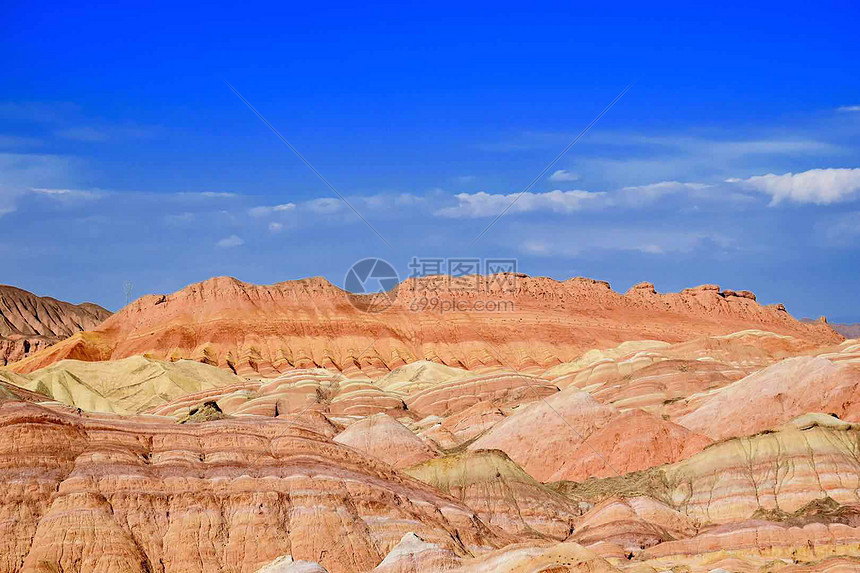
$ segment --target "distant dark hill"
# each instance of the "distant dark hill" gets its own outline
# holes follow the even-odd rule
[[[846,324],[848,323],[832,323],[828,322],[827,324],[838,333],[848,339],[860,338],[860,323]],[[800,322],[809,323],[815,323],[820,322],[821,319],[802,318]]]
[[[112,314],[105,309],[90,302],[76,305],[49,297],[41,297],[27,291],[12,286],[0,285],[0,366],[19,360],[36,351],[56,343],[78,332],[93,329]]]
[[[831,324],[834,330],[835,330],[840,334],[850,339],[856,338],[860,338],[860,323],[856,323],[854,324]]]

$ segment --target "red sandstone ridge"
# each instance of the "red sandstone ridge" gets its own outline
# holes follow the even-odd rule
[[[90,303],[76,305],[49,297],[40,297],[24,290],[5,285],[0,285],[0,366],[21,359],[34,352],[45,348],[61,340],[81,331],[93,329],[112,314],[100,306]]]
[[[521,371],[537,371],[575,358],[587,349],[612,347],[626,340],[654,339],[675,342],[755,328],[792,336],[817,344],[833,344],[843,339],[825,324],[801,324],[779,306],[761,306],[750,292],[721,290],[714,284],[661,295],[645,282],[620,295],[605,282],[580,277],[560,282],[549,278],[505,275],[506,282],[483,276],[490,285],[477,290],[434,277],[399,284],[396,304],[381,313],[364,313],[351,306],[346,293],[320,277],[260,286],[222,276],[191,285],[171,295],[151,295],[140,298],[90,332],[78,334],[15,365],[14,370],[26,373],[65,358],[84,360],[118,359],[141,353],[164,359],[188,358],[230,369],[241,375],[271,377],[290,369],[321,367],[376,377],[409,362],[425,360],[468,369],[503,366]],[[464,309],[479,300],[507,301],[504,310],[489,311],[460,310],[443,314],[438,311],[457,303]],[[426,299],[439,303],[429,309],[413,313],[415,301]],[[463,277],[464,286],[470,286],[475,277]]]

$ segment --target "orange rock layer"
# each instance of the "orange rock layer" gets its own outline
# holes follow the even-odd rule
[[[18,372],[29,372],[61,359],[102,360],[145,354],[164,359],[189,358],[228,368],[241,375],[272,377],[290,369],[322,367],[352,374],[360,371],[374,378],[406,363],[427,360],[471,370],[499,366],[520,371],[537,371],[573,359],[587,349],[612,347],[626,340],[656,339],[674,342],[754,328],[788,335],[817,344],[835,344],[843,339],[824,323],[804,324],[791,317],[781,305],[761,306],[750,292],[721,291],[713,284],[676,293],[657,294],[651,285],[638,285],[625,294],[616,293],[606,282],[580,278],[560,282],[548,278],[507,275],[485,278],[490,284],[480,289],[466,288],[473,277],[462,278],[466,285],[452,284],[434,277],[399,284],[395,305],[380,313],[359,312],[350,302],[348,294],[319,277],[260,287],[222,276],[189,286],[173,294],[141,297],[91,332],[75,336],[12,366]],[[493,312],[462,310],[440,314],[439,308],[472,308],[477,300],[506,301]],[[415,300],[438,301],[432,309],[413,312]]]

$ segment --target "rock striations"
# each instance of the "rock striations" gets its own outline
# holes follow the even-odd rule
[[[10,286],[0,285],[0,366],[22,359],[59,341],[81,331],[92,330],[112,314],[100,306],[90,303],[75,305],[48,297],[40,297],[29,292]]]
[[[232,419],[193,424],[177,424],[160,417],[91,415],[15,401],[0,402],[0,465],[4,486],[0,492],[0,572],[223,572],[255,571],[283,555],[319,564],[331,573],[369,571],[411,531],[461,557],[504,543],[505,539],[487,528],[472,510],[424,484],[396,472],[389,466],[325,438],[298,420]]]
[[[396,306],[375,315],[356,311],[343,292],[319,278],[260,287],[221,277],[188,287],[172,295],[142,298],[101,324],[83,325],[64,304],[18,295],[24,303],[4,306],[3,340],[45,337],[54,343],[0,369],[0,573],[416,573],[725,572],[790,573],[859,571],[860,561],[860,340],[844,340],[824,322],[799,323],[780,306],[761,306],[752,293],[708,285],[660,295],[650,282],[619,295],[601,281],[515,277],[516,289],[505,292],[494,282],[488,295],[451,287],[437,277],[399,286]],[[418,295],[469,305],[484,296],[513,303],[504,312],[412,312],[410,301]]]
[[[0,379],[31,391],[40,393],[57,401],[89,411],[129,414],[141,412],[161,405],[191,393],[243,384],[244,380],[231,373],[206,364],[185,360],[169,362],[138,356],[119,360],[102,362],[89,362],[73,360],[64,360],[29,374],[20,374],[0,369]]]
[[[711,284],[677,293],[659,294],[648,288],[635,287],[625,295],[614,292],[606,282],[577,278],[561,282],[547,278],[518,275],[476,290],[431,277],[399,284],[395,305],[381,313],[362,313],[352,306],[346,293],[320,277],[261,286],[221,277],[193,284],[173,294],[141,297],[92,331],[75,336],[14,365],[18,372],[32,371],[62,359],[105,360],[145,354],[162,360],[183,358],[209,363],[242,375],[272,377],[291,369],[321,367],[351,375],[360,372],[375,378],[405,364],[425,360],[470,370],[501,366],[521,371],[537,371],[574,359],[587,349],[611,347],[627,340],[657,339],[671,342],[750,329],[766,330],[823,344],[839,342],[842,338],[825,324],[802,324],[778,306],[761,306],[750,293],[723,291]],[[440,313],[455,304],[469,308],[487,300],[504,302],[492,310]],[[415,299],[438,301],[433,307],[413,312]]]

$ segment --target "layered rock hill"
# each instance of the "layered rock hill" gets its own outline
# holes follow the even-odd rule
[[[351,375],[361,372],[374,378],[405,364],[425,360],[470,370],[501,366],[520,371],[539,371],[574,359],[587,349],[611,347],[628,340],[653,339],[674,342],[750,329],[766,330],[819,344],[835,344],[843,339],[824,323],[804,324],[791,317],[782,305],[761,306],[748,291],[721,290],[717,285],[704,285],[677,293],[659,294],[646,282],[623,294],[613,291],[607,282],[578,278],[564,281],[521,275],[497,275],[490,277],[464,277],[453,282],[433,276],[399,284],[395,304],[381,313],[360,312],[350,303],[350,295],[320,277],[261,286],[221,277],[193,284],[173,294],[143,296],[91,331],[74,336],[13,365],[14,370],[27,373],[63,359],[104,360],[140,355],[169,360],[183,358],[209,363],[245,376],[273,377],[290,369],[324,367]],[[473,310],[486,301],[494,301],[493,310]],[[446,308],[458,308],[457,312],[439,312]]]
[[[572,500],[597,504],[576,522],[572,538],[621,569],[633,571],[855,571],[860,563],[860,479],[857,456],[860,431],[856,425],[825,414],[806,414],[774,430],[717,443],[684,461],[610,478],[552,484],[556,490]]]
[[[829,497],[842,506],[860,504],[860,463],[857,458],[860,441],[860,425],[841,420],[829,414],[811,413],[796,418],[777,428],[753,435],[730,439],[716,443],[682,461],[624,475],[572,483],[559,482],[554,486],[572,498],[600,501],[614,497],[631,497],[646,496],[661,502],[701,524],[725,524],[758,518],[783,521],[811,502]]]
[[[423,441],[406,427],[386,414],[380,413],[363,419],[351,425],[345,430],[334,437],[333,441],[353,448],[387,463],[397,469],[403,469],[436,457],[439,453],[435,449]]]
[[[593,476],[602,477],[626,473],[684,459],[702,450],[711,440],[686,428],[640,410],[620,411],[613,407],[601,404],[586,393],[575,388],[569,388],[548,398],[536,401],[499,422],[467,447],[472,450],[498,449],[503,451],[539,481],[580,480]]]
[[[823,354],[840,361],[850,356],[844,350],[852,345],[821,348],[794,337],[759,331],[743,331],[724,336],[706,337],[675,344],[656,341],[629,341],[611,349],[589,351],[575,361],[558,365],[544,372],[542,376],[561,388],[572,386],[585,390],[598,401],[622,409],[638,408],[674,419],[689,411],[711,393],[784,359],[805,355]],[[780,421],[789,420],[791,414]]]
[[[64,360],[29,374],[18,374],[8,370],[0,369],[0,380],[43,395],[60,402],[89,411],[128,414],[141,412],[159,406],[188,394],[242,384],[243,379],[227,371],[202,363],[185,360],[169,362],[138,356],[134,356],[121,360],[101,362],[89,362],[73,360]]]
[[[90,303],[76,305],[47,297],[41,297],[12,286],[0,285],[0,366],[22,359],[33,353],[48,347],[76,333],[87,330],[92,330],[109,317],[111,313],[100,306]]]
[[[478,294],[426,280],[399,286],[397,305],[381,313],[360,313],[341,290],[317,278],[263,287],[228,279],[206,281],[169,296],[145,297],[89,331],[79,332],[0,370],[0,572],[270,573],[579,572],[747,571],[793,573],[860,569],[860,340],[842,340],[825,322],[799,323],[778,306],[761,307],[750,292],[721,290],[713,284],[663,296],[646,283],[620,295],[601,282],[578,278],[563,282],[516,276],[515,291]],[[451,303],[509,299],[514,305],[503,311],[412,312],[418,293]]]
[[[860,340],[822,347],[801,338],[755,330],[679,342],[633,341],[590,352],[538,374],[499,369],[475,372],[429,362],[409,363],[374,381],[324,369],[293,369],[272,379],[245,379],[208,364],[137,357],[107,362],[64,361],[27,375],[5,372],[0,391],[0,571],[79,573],[85,571],[204,572],[459,572],[684,571],[803,572],[860,570],[860,410],[857,405]],[[93,395],[138,413],[123,415],[85,412],[78,407],[96,405]]]
[[[329,440],[302,419],[233,418],[197,424],[178,424],[166,418],[76,413],[70,408],[41,406],[17,400],[0,401],[0,511],[0,573],[227,572],[253,572],[285,554],[298,561],[316,562],[330,573],[347,573],[373,570],[409,531],[459,557],[470,557],[512,541],[493,532],[466,506],[368,456]]]
[[[598,504],[582,517],[576,520],[573,539],[586,546],[601,544],[616,544],[625,552],[634,552],[666,542],[693,537],[698,533],[698,521],[693,519],[661,502],[646,496],[625,498],[611,498]]]
[[[728,386],[681,401],[673,405],[681,412],[693,408],[691,412],[676,418],[679,424],[716,439],[747,435],[772,428],[808,412],[826,412],[843,419],[860,420],[860,364],[830,360],[821,356],[790,358],[750,375]]]
[[[311,410],[323,413],[334,419],[342,418],[346,421],[354,421],[359,418],[385,412],[397,418],[414,415],[406,410],[406,405],[401,396],[381,389],[364,379],[355,380],[346,378],[342,374],[321,369],[291,371],[271,380],[248,380],[237,384],[189,394],[145,411],[146,413],[176,417],[186,415],[190,409],[208,401],[215,401],[223,412],[235,416],[246,416],[250,415],[271,417],[288,416]]]
[[[404,471],[410,475],[461,501],[477,512],[484,522],[514,535],[565,539],[572,533],[575,519],[584,512],[579,505],[538,482],[499,450],[482,450],[474,452],[467,452],[427,461]]]

